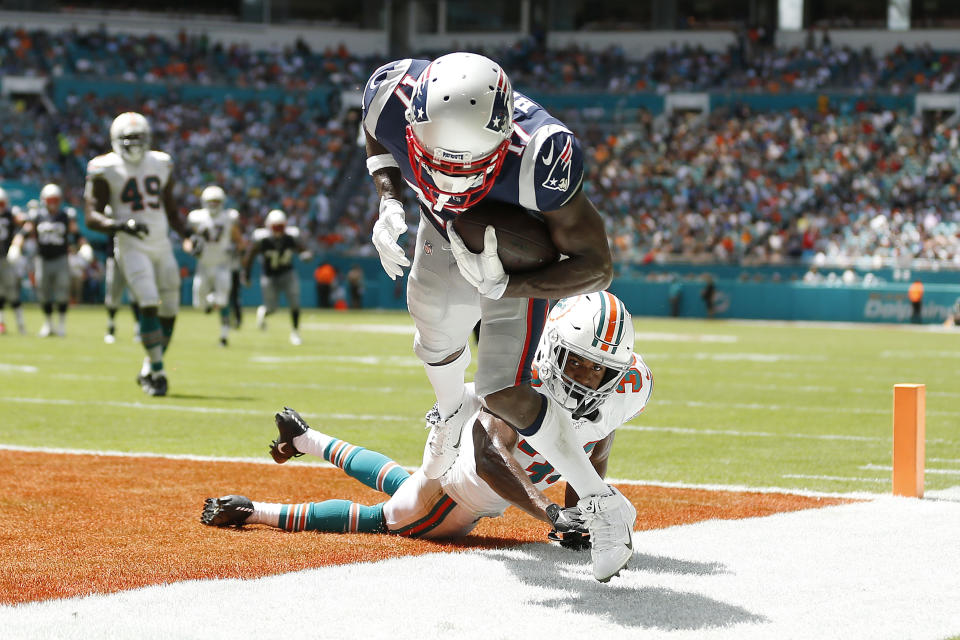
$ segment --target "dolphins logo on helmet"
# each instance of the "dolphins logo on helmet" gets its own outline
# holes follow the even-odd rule
[[[575,420],[593,412],[614,392],[633,363],[634,332],[632,317],[620,299],[606,291],[561,299],[550,312],[534,360],[542,390],[572,413]],[[604,366],[606,370],[598,389],[589,389],[563,372],[571,354]]]

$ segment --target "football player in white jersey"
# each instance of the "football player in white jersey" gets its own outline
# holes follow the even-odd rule
[[[498,517],[511,504],[554,526],[550,537],[572,548],[592,548],[595,579],[605,582],[625,567],[633,550],[619,551],[621,537],[632,538],[632,531],[611,531],[594,525],[598,518],[597,497],[580,500],[568,483],[564,509],[548,500],[541,491],[559,480],[561,475],[528,441],[500,419],[479,410],[480,402],[471,383],[465,392],[471,413],[472,437],[463,438],[463,450],[449,470],[438,479],[429,479],[421,468],[412,475],[381,454],[355,446],[311,428],[290,408],[276,415],[279,437],[271,446],[271,454],[279,464],[304,453],[322,457],[370,487],[390,495],[387,501],[371,507],[341,500],[301,504],[260,503],[235,495],[207,499],[200,521],[213,526],[264,524],[292,531],[357,532],[384,533],[427,538],[457,538],[469,533],[481,517]],[[652,372],[633,350],[634,332],[629,314],[617,315],[623,304],[614,296],[604,291],[561,300],[552,310],[536,354],[533,384],[565,410],[575,424],[576,446],[583,448],[599,475],[605,476],[616,428],[637,416],[649,402],[653,385]],[[612,548],[618,556],[614,565],[597,563],[598,555],[606,558]],[[584,538],[584,530],[590,529],[590,539]],[[611,486],[614,496],[623,496]]]
[[[231,263],[233,254],[243,241],[239,223],[239,214],[237,210],[224,208],[226,194],[220,186],[212,185],[205,188],[201,194],[202,208],[191,211],[187,218],[187,225],[191,233],[190,239],[184,243],[184,248],[193,253],[197,260],[192,289],[194,307],[209,312],[217,309],[220,319],[220,344],[227,347],[230,322],[228,302],[231,284]]]
[[[166,396],[168,385],[163,359],[171,338],[179,305],[180,275],[169,236],[171,228],[183,238],[188,237],[185,225],[177,210],[173,194],[173,162],[168,154],[150,149],[151,131],[146,118],[139,113],[125,112],[116,117],[110,128],[112,152],[97,157],[88,162],[85,191],[87,223],[92,230],[116,234],[116,257],[129,287],[140,306],[140,332],[142,345],[147,353],[137,381],[147,394],[157,396]],[[112,210],[112,217],[105,213],[108,204]]]

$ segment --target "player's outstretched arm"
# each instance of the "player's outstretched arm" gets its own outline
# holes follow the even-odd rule
[[[526,273],[512,274],[503,297],[520,297],[557,299],[606,289],[612,280],[613,272],[612,259],[602,218],[592,202],[581,191],[560,209],[543,213],[557,251],[569,257],[543,268]]]
[[[482,410],[473,428],[474,446],[476,467],[479,475],[499,496],[536,518],[557,526],[568,528],[581,526],[577,510],[565,510],[553,503],[536,488],[512,454],[517,442],[517,432],[500,419]]]

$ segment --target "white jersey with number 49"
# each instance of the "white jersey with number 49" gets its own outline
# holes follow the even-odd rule
[[[239,213],[234,209],[223,209],[214,217],[207,208],[192,210],[188,215],[187,224],[191,232],[202,238],[202,249],[198,258],[199,263],[206,266],[215,266],[228,265],[231,259],[233,242],[232,237],[232,229],[239,219]]]
[[[94,158],[88,162],[85,196],[91,198],[94,178],[103,178],[108,183],[110,191],[110,204],[114,219],[121,223],[132,218],[147,225],[149,232],[142,240],[124,232],[117,235],[118,248],[121,252],[128,248],[148,249],[169,247],[169,227],[162,196],[172,172],[173,162],[168,154],[153,150],[146,152],[142,161],[136,165],[125,162],[118,154],[111,152]]]

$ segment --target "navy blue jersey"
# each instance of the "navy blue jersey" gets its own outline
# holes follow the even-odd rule
[[[294,255],[301,251],[301,245],[298,239],[298,233],[295,229],[288,227],[284,235],[276,236],[266,229],[257,229],[254,233],[254,252],[263,255],[263,273],[269,277],[274,277],[284,274],[292,269]]]
[[[507,156],[492,188],[484,199],[519,205],[528,210],[541,212],[559,209],[579,191],[583,176],[583,155],[578,140],[562,122],[552,116],[542,107],[519,92],[514,91],[514,129]],[[381,66],[366,83],[363,99],[363,121],[366,131],[389,151],[399,165],[403,178],[418,196],[423,210],[438,229],[445,234],[444,223],[463,210],[457,208],[455,199],[450,199],[441,210],[430,210],[430,203],[420,194],[407,153],[405,112],[411,101],[412,92],[417,79],[429,64],[428,60],[403,59]],[[451,141],[451,150],[456,150],[456,141]]]
[[[44,259],[55,259],[66,255],[72,241],[70,228],[71,222],[75,215],[70,208],[62,209],[53,215],[44,207],[39,207],[32,219],[37,239],[37,246],[38,254]]]
[[[15,220],[11,210],[0,211],[0,260],[4,259],[8,251],[15,233]]]

